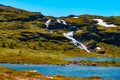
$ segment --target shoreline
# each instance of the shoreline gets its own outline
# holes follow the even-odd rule
[[[93,66],[106,67],[120,67],[120,62],[114,61],[100,61],[102,62],[98,61],[92,61],[83,60],[79,61],[71,61],[68,63],[67,64],[65,63],[57,64],[59,63],[48,63],[50,64],[46,63],[41,63],[37,64],[31,63],[1,63],[0,61],[0,64],[17,64],[20,65],[18,64],[23,65],[54,65],[58,66],[59,65],[63,66],[70,65],[74,65],[87,66]]]
[[[44,75],[39,72],[32,70],[27,70],[21,71],[8,68],[4,67],[0,67],[1,71],[0,72],[0,79],[9,79],[13,80],[11,79],[17,80],[21,79],[22,80],[22,79],[29,80],[34,80],[32,79],[37,80],[87,80],[85,79],[89,80],[93,79],[91,80],[96,79],[102,80],[104,79],[98,76],[93,76],[86,78],[78,78],[74,77],[66,76],[59,74],[57,74],[53,76],[48,76]]]

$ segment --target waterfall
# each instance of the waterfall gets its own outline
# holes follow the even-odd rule
[[[57,19],[57,22],[62,24],[67,25],[66,21]]]
[[[70,31],[72,32],[64,33],[62,34],[72,42],[70,43],[72,43],[76,46],[83,50],[85,50],[85,51],[90,53],[90,52],[87,48],[83,43],[78,41],[74,38],[73,39],[74,31]]]
[[[64,25],[68,25],[67,24],[64,20],[60,20],[62,21]]]
[[[47,22],[46,20],[45,26],[46,24],[46,29],[50,28],[49,27],[49,25],[51,21],[51,20],[50,18]]]
[[[74,31],[70,31],[72,32],[64,33],[63,34],[66,38],[70,40],[70,43],[74,44],[74,45],[83,50],[85,50],[85,51],[90,53],[90,52],[87,48],[83,43],[78,41],[74,38],[73,39]],[[51,19],[50,19],[46,21],[45,26],[46,24],[46,29],[50,28],[49,27],[49,25],[51,21]],[[57,22],[62,24],[67,25],[67,23],[63,20],[61,20],[57,19]],[[72,28],[77,28],[74,26],[72,26]],[[51,29],[50,31],[52,31]]]
[[[57,22],[60,23],[61,23],[61,20],[57,19]]]
[[[101,25],[107,27],[118,27],[116,25],[112,24],[108,24],[101,19],[92,19],[98,21],[98,23],[96,24]]]

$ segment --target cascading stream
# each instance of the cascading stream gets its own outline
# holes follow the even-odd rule
[[[46,20],[45,26],[46,24],[46,29],[50,28],[49,27],[49,25],[51,21],[51,20],[50,18],[47,22]]]
[[[85,51],[90,53],[90,52],[87,48],[83,43],[78,41],[74,38],[73,39],[74,31],[70,31],[72,32],[64,33],[63,34],[66,38],[70,40],[71,44],[72,43],[79,48],[83,50],[85,50]],[[46,20],[45,26],[46,24],[46,29],[49,29],[49,25],[51,21],[51,20],[50,18],[47,22]],[[57,19],[57,22],[61,24],[67,25],[67,23],[63,20],[61,20]],[[75,28],[75,26],[71,26],[74,28]]]
[[[83,43],[78,41],[74,38],[73,39],[74,31],[70,31],[72,32],[64,33],[62,34],[72,42],[70,43],[72,43],[76,46],[83,50],[85,50],[85,51],[90,53],[90,52],[87,48]]]

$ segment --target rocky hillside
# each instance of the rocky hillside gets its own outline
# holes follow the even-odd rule
[[[8,6],[0,5],[0,22],[4,22],[7,21],[5,22],[19,21],[25,22],[32,21],[45,17],[40,13],[38,12],[29,12],[24,10],[18,9]]]
[[[72,36],[76,41],[80,42],[92,53],[96,53],[103,54],[120,56],[119,54],[120,52],[120,16],[114,16],[108,17],[92,15],[81,15],[77,16],[73,15],[70,15],[66,17],[59,17],[59,18],[51,16],[45,16],[39,12],[31,12],[20,9],[18,9],[8,6],[0,5],[0,48],[20,49],[28,49],[44,51],[52,52],[59,51],[63,53],[65,53],[70,50],[73,52],[77,52],[78,54],[79,50],[81,54],[87,53],[87,52],[81,49],[79,49],[77,44],[68,43],[71,41],[64,36],[63,37],[63,33],[74,31],[74,35]],[[97,24],[100,22],[96,20],[93,19],[100,19],[104,22],[109,25],[112,24],[117,25],[114,27],[106,27],[103,25]]]

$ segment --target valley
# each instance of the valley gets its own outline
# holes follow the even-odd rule
[[[120,57],[120,16],[112,16],[108,17],[102,16],[92,15],[86,14],[88,15],[71,15],[62,17],[46,16],[39,12],[31,12],[24,10],[11,7],[10,6],[0,5],[0,63],[3,64],[19,64],[26,65],[30,64],[43,65],[43,64],[48,65],[61,66],[65,66],[74,65],[73,67],[77,66],[75,65],[82,66],[87,66],[87,68],[91,66],[96,68],[97,67],[104,67],[106,66],[108,68],[112,67],[119,68],[120,66],[120,62],[118,61],[113,60]],[[73,61],[63,59],[66,58],[74,58],[72,57],[89,58],[112,58],[114,59],[110,61],[98,61],[82,60],[78,61],[72,60]],[[66,79],[68,77],[62,76],[62,80]],[[44,76],[41,77],[43,77],[47,80],[48,78]],[[74,80],[72,75],[72,79],[67,79],[70,80]],[[79,79],[74,78],[76,80],[80,80],[83,78]],[[76,77],[80,77],[82,76],[78,76]],[[2,76],[3,74],[0,73]]]

